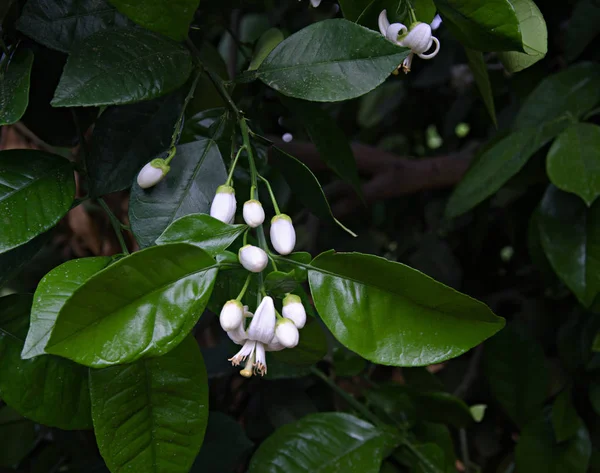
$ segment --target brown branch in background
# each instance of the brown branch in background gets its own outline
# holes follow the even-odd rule
[[[367,203],[372,203],[426,190],[450,187],[458,183],[468,168],[473,157],[473,149],[451,155],[427,158],[410,159],[401,157],[375,147],[354,142],[352,147],[360,175],[368,177],[363,182],[363,192]],[[335,216],[340,218],[353,213],[364,207],[349,185],[341,181],[337,181],[323,188],[332,201],[332,209]],[[278,146],[301,161],[315,172],[329,169],[320,157],[316,148],[312,143],[295,140],[287,144],[277,137],[268,137]]]

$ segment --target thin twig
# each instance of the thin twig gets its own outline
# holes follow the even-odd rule
[[[102,198],[98,198],[97,200],[109,218],[120,245],[123,253],[129,254],[129,250],[125,241],[122,234],[122,224]]]

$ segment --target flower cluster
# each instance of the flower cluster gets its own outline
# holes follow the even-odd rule
[[[401,23],[396,23],[390,24],[387,15],[387,11],[383,10],[379,15],[378,24],[381,34],[386,37],[389,41],[399,46],[410,48],[411,51],[400,67],[407,74],[410,70],[414,54],[418,55],[421,59],[430,59],[434,57],[438,54],[440,48],[440,44],[438,39],[432,35],[432,27],[428,24],[416,21],[408,27]],[[427,55],[427,52],[435,42],[435,49]]]
[[[304,327],[306,320],[306,313],[299,296],[288,293],[283,300],[282,315],[277,312],[273,298],[267,295],[262,287],[263,297],[254,314],[241,302],[252,275],[249,275],[245,285],[237,299],[230,300],[223,307],[219,317],[221,326],[226,332],[231,340],[243,348],[229,360],[235,366],[245,363],[240,375],[250,377],[255,373],[262,375],[267,373],[266,352],[295,347],[299,341],[299,329]],[[268,187],[276,212],[271,221],[270,240],[275,251],[281,255],[287,255],[293,252],[296,241],[296,234],[291,218],[287,215],[280,213],[268,181],[261,177]],[[209,213],[212,217],[229,224],[234,222],[237,206],[234,188],[228,182],[218,188]],[[267,267],[269,259],[275,256],[267,254],[268,249],[245,243],[238,252],[239,263],[250,273],[260,273]],[[251,229],[259,227],[265,222],[265,212],[259,200],[252,198],[244,203],[242,215],[245,222]],[[250,193],[254,198],[254,187]]]

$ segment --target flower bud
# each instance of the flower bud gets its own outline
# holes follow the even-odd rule
[[[253,245],[246,245],[239,249],[238,256],[239,260],[242,266],[249,271],[252,272],[258,273],[262,271],[266,268],[268,261],[268,257],[265,251]]]
[[[233,223],[236,210],[236,203],[235,192],[232,186],[222,185],[217,188],[214,200],[211,205],[210,216],[223,222],[228,224]]]
[[[280,351],[286,348],[284,345],[282,345],[277,336],[277,334],[275,334],[275,335],[269,344],[265,347],[266,351],[272,352],[276,351]]]
[[[261,204],[258,200],[249,200],[244,203],[243,210],[243,216],[244,220],[249,227],[255,228],[262,224],[265,219],[265,213],[263,208]]]
[[[293,348],[298,344],[299,340],[299,333],[298,329],[292,321],[285,318],[281,318],[277,323],[275,331],[276,336],[278,340],[284,347],[289,348]]]
[[[282,255],[287,255],[293,252],[296,241],[296,234],[290,217],[284,214],[278,214],[271,221],[270,236],[272,245],[277,252]]]
[[[292,294],[288,294],[283,301],[283,306],[282,313],[283,317],[288,319],[292,321],[298,329],[303,328],[306,322],[306,312],[304,307],[299,296]]]
[[[222,328],[227,332],[235,329],[241,325],[243,318],[243,305],[239,301],[235,300],[229,300],[223,307],[221,311],[219,319]]]
[[[274,303],[272,298],[268,296],[265,296],[256,310],[247,331],[249,339],[263,343],[269,344],[275,335],[275,329],[276,319]]]
[[[146,189],[154,186],[160,182],[164,177],[169,172],[170,168],[163,159],[154,159],[142,168],[137,177],[137,182],[140,187]]]

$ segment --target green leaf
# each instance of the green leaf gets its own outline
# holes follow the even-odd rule
[[[97,120],[91,142],[89,155],[85,161],[89,175],[90,195],[97,196],[129,188],[140,170],[146,163],[159,156],[165,157],[165,153],[169,148],[174,127],[180,115],[183,101],[183,95],[178,91],[166,96],[134,104],[108,107]]]
[[[92,257],[68,261],[46,274],[37,287],[31,309],[31,321],[21,356],[24,360],[45,354],[45,348],[59,313],[68,298],[88,279],[99,271],[105,268],[111,261],[111,257]]]
[[[271,87],[285,95],[311,101],[330,102],[346,100],[360,96],[380,85],[403,60],[408,54],[408,49],[399,47],[386,40],[381,34],[342,19],[331,19],[315,23],[299,31],[280,43],[252,74]]]
[[[386,446],[390,441],[390,434],[376,428],[372,425],[351,415],[342,413],[319,413],[307,416],[296,422],[285,425],[277,430],[261,444],[250,463],[248,473],[271,473],[305,471],[324,473],[378,473],[386,450]]]
[[[190,331],[204,310],[212,291],[218,268],[214,260],[201,249],[187,244],[172,244],[159,246],[140,251],[121,259],[89,279],[73,293],[61,309],[46,348],[46,352],[63,356],[84,365],[96,368],[132,362],[140,358],[163,355],[178,345]]]
[[[0,254],[0,289],[12,278],[17,274],[19,270],[33,258],[47,242],[51,232],[46,232],[34,238],[27,243],[7,252]]]
[[[182,243],[186,243],[197,246],[201,248],[212,256],[215,256],[225,250],[243,233],[248,229],[248,225],[230,225],[222,222],[206,214],[190,214],[182,217],[172,222],[156,241],[157,244]]]
[[[0,152],[0,213],[2,217],[2,225],[0,225],[0,254],[25,243],[52,227],[67,213],[71,206],[75,192],[75,183],[71,164],[66,159],[46,152],[34,150],[9,150]]]
[[[16,468],[34,448],[37,440],[36,427],[34,423],[22,417],[15,411],[6,405],[0,408],[0,445],[2,445],[2,449],[0,449],[0,467]]]
[[[486,108],[495,127],[497,127],[497,123],[496,114],[492,90],[486,64],[482,53],[465,47],[465,50],[470,68]]]
[[[446,26],[455,37],[466,47],[481,51],[524,51],[518,17],[514,7],[509,0],[487,0],[483,2],[476,0],[433,0]]]
[[[266,291],[276,297],[284,297],[285,294],[293,292],[298,287],[298,282],[295,276],[295,272],[291,271],[287,273],[280,271],[271,271],[264,280]]]
[[[310,169],[300,161],[276,147],[272,147],[270,152],[272,158],[269,163],[281,172],[284,178],[291,188],[297,190],[296,195],[308,209],[318,217],[322,219],[332,221],[353,236],[357,235],[347,228],[333,216],[331,209],[319,182]]]
[[[560,443],[575,436],[583,424],[576,411],[571,398],[570,388],[566,388],[557,396],[552,407],[551,419],[555,437],[557,442]]]
[[[315,364],[324,358],[327,353],[327,339],[324,331],[319,322],[315,319],[309,318],[305,326],[301,331],[301,335],[297,346],[293,348],[271,353],[271,356],[281,362],[289,365],[302,366],[309,366]]]
[[[547,155],[547,174],[554,185],[564,191],[578,194],[590,207],[600,194],[600,162],[597,153],[600,148],[600,126],[586,123],[579,123],[571,126],[561,133],[554,142]]]
[[[22,32],[39,43],[49,48],[68,53],[75,43],[98,31],[121,26],[127,26],[127,19],[116,10],[103,0],[28,0],[23,8],[22,13],[17,22],[17,28]]]
[[[90,390],[92,401],[92,416],[99,450],[112,473],[188,473],[203,441],[208,418],[208,381],[203,359],[195,339],[189,335],[174,349],[161,357],[141,360],[131,364],[90,371]]]
[[[362,190],[355,159],[349,142],[343,131],[325,110],[317,104],[304,101],[282,98],[283,103],[304,126],[311,140],[316,146],[322,160],[342,179],[351,184],[355,191],[362,197]]]
[[[498,57],[508,72],[517,72],[529,67],[545,57],[547,50],[547,28],[542,14],[536,4],[531,0],[510,0],[515,10],[519,22],[519,26],[522,36],[524,52],[511,51],[499,52]]]
[[[523,426],[530,420],[540,414],[549,389],[549,375],[542,347],[523,330],[509,326],[485,343],[484,358],[484,366],[485,374],[494,396],[517,425]]]
[[[241,425],[234,419],[220,412],[215,411],[211,411],[208,418],[208,423],[203,443],[200,452],[195,461],[190,473],[234,473],[241,460],[248,452],[252,448],[253,444],[246,435]],[[233,444],[236,449],[231,449]]]
[[[594,0],[579,0],[576,4],[568,24],[565,41],[566,58],[571,61],[577,58],[600,32],[600,6]]]
[[[138,242],[142,248],[152,245],[168,226],[179,218],[189,214],[208,213],[217,188],[227,180],[227,173],[217,143],[211,139],[201,139],[195,142],[184,145],[178,146],[175,157],[170,164],[171,170],[160,183],[149,189],[142,189],[136,183],[132,188],[129,213],[132,228]]]
[[[8,69],[4,74],[0,81],[0,125],[9,125],[18,122],[26,111],[29,100],[30,78],[34,56],[30,50],[19,50],[10,61]]]
[[[563,192],[551,185],[547,190],[541,202],[538,217],[538,222],[542,246],[554,270],[584,306],[588,307],[592,305],[600,290],[600,200],[588,208],[581,199],[571,194]]]
[[[120,28],[100,31],[84,39],[73,47],[51,104],[56,107],[126,104],[159,97],[178,88],[186,82],[192,70],[191,58],[189,52],[178,44],[157,34],[138,28]]]
[[[530,127],[514,131],[498,141],[492,143],[487,147],[483,148],[471,166],[450,197],[445,212],[446,218],[453,218],[468,211],[495,193],[524,167],[530,157],[568,126],[569,120],[567,116],[563,116],[551,122],[543,123],[536,127]]]
[[[91,428],[90,403],[88,388],[88,373],[86,368],[55,356],[45,356],[32,360],[22,360],[20,355],[28,328],[32,296],[20,294],[7,296],[0,299],[0,397],[10,406],[26,417],[42,424],[67,430],[72,429],[78,430]]]
[[[460,355],[494,334],[504,326],[504,319],[495,316],[486,305],[454,290],[405,265],[374,256],[357,253],[337,253],[329,252],[316,256],[309,268],[309,282],[316,309],[327,326],[341,343],[364,358],[379,364],[398,366],[420,366],[440,362]]]
[[[531,94],[530,94],[518,113],[512,128],[517,131],[523,128],[538,126],[545,122],[551,122],[563,116],[571,116],[575,118],[579,118],[592,109],[600,100],[600,65],[594,63],[584,62],[552,75],[541,81]]]
[[[148,29],[168,36],[175,40],[184,40],[187,36],[189,26],[194,16],[194,12],[198,8],[199,0],[147,0],[141,2],[134,0],[109,0],[122,13],[135,22]]]
[[[541,417],[527,425],[522,431],[515,451],[516,463],[518,471],[529,472],[537,471],[547,473],[586,473],[592,450],[591,442],[586,427],[582,424],[574,437],[561,443],[557,443],[549,421]]]
[[[253,55],[248,70],[256,70],[262,63],[275,47],[285,39],[283,32],[277,28],[270,28],[262,34],[255,47]]]
[[[413,0],[412,3],[415,13],[417,20],[431,25],[436,13],[436,6],[434,0]]]

